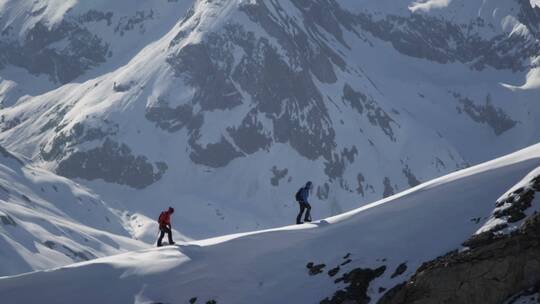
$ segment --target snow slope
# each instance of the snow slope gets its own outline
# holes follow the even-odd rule
[[[307,224],[225,236],[157,249],[149,249],[122,254],[55,269],[10,277],[0,278],[0,293],[3,301],[22,303],[48,302],[63,303],[184,303],[195,297],[200,304],[214,299],[218,303],[317,303],[346,286],[344,282],[334,283],[335,279],[357,268],[365,269],[386,266],[384,273],[372,281],[366,292],[373,302],[380,297],[379,287],[389,288],[405,280],[423,262],[460,247],[462,243],[484,224],[493,210],[497,199],[530,172],[540,166],[540,145],[535,145],[504,157],[433,180],[401,193],[341,215]],[[321,274],[308,275],[307,262],[326,264]],[[408,267],[402,274],[392,277],[395,269],[404,262]],[[340,264],[340,269],[336,277],[330,277],[326,272]],[[483,221],[475,221],[479,216]]]
[[[145,248],[147,244],[134,240],[131,231],[126,230],[123,221],[123,213],[111,209],[94,193],[82,186],[44,170],[26,164],[20,159],[0,147],[0,276],[15,274],[65,265],[127,251]]]

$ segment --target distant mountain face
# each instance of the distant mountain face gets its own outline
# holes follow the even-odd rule
[[[78,82],[88,80],[128,62],[130,58],[150,42],[160,37],[173,26],[191,3],[187,1],[163,1],[159,0],[143,1],[94,1],[90,4],[83,1],[74,0],[61,2],[49,0],[44,1],[7,0],[0,2],[0,67],[2,71],[2,87],[0,97],[4,106],[12,105],[24,94],[38,95],[73,81]]]
[[[84,4],[75,0],[53,11],[54,1],[42,6],[28,2],[5,2],[0,24],[5,34],[0,39],[0,64],[3,68],[0,85],[2,142],[9,148],[31,157],[36,163],[69,178],[77,178],[112,201],[122,201],[151,216],[160,207],[172,204],[183,210],[179,225],[190,235],[199,236],[287,223],[296,209],[292,194],[308,179],[317,184],[313,195],[317,217],[334,214],[407,188],[434,177],[486,160],[538,141],[540,108],[537,104],[540,8],[532,8],[530,1],[449,1],[445,6],[435,1],[153,1]],[[193,218],[208,219],[208,228],[202,229]]]

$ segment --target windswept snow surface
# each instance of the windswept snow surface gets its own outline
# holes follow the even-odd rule
[[[345,286],[342,282],[335,285],[334,280],[354,268],[374,268],[383,265],[387,267],[383,275],[373,281],[367,292],[374,303],[380,296],[379,287],[389,288],[409,277],[421,263],[457,248],[484,223],[471,220],[478,217],[486,219],[490,214],[498,197],[532,170],[540,165],[540,145],[536,145],[507,156],[427,182],[404,192],[344,214],[308,224],[226,236],[156,249],[147,249],[76,264],[48,271],[42,271],[0,279],[0,293],[5,303],[36,303],[40,302],[61,303],[184,303],[196,296],[201,303],[214,299],[219,303],[317,303]],[[311,277],[306,267],[307,262],[327,264],[323,273]],[[352,261],[342,266],[336,277],[331,278],[326,272],[343,262],[348,252]],[[392,279],[391,275],[400,263],[407,263],[408,271]]]

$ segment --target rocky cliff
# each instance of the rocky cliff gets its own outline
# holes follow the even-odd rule
[[[440,303],[494,304],[499,303],[517,303],[525,297],[536,300],[537,294],[540,289],[540,214],[535,213],[526,220],[517,231],[507,234],[494,234],[489,231],[474,237],[463,244],[468,246],[464,251],[454,251],[432,261],[423,264],[410,279],[387,292],[379,302],[381,304],[398,304],[413,303],[417,304]]]

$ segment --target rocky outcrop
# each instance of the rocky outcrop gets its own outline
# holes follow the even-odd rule
[[[58,174],[68,178],[82,178],[88,180],[102,179],[108,182],[124,185],[139,189],[144,188],[152,184],[161,179],[169,167],[163,162],[151,163],[144,155],[134,155],[131,149],[125,144],[116,142],[107,138],[101,147],[97,147],[86,151],[78,151],[71,154],[60,162],[56,170]]]
[[[348,286],[335,292],[333,296],[325,299],[320,302],[322,304],[337,304],[346,303],[365,304],[369,303],[371,299],[367,294],[368,288],[371,282],[382,275],[386,271],[386,266],[381,266],[375,269],[363,268],[356,268],[344,274],[339,278],[335,280],[335,283],[343,283],[348,284]]]
[[[271,185],[276,187],[279,186],[279,181],[286,177],[288,173],[288,169],[286,168],[285,168],[281,170],[279,169],[275,166],[273,166],[271,170],[271,171],[273,175],[271,178],[270,183],[271,181]]]
[[[472,100],[455,92],[451,95],[457,100],[459,104],[457,108],[458,113],[468,115],[474,122],[485,124],[492,128],[495,134],[498,136],[509,130],[515,126],[517,122],[509,117],[502,109],[494,106],[491,101],[491,97],[488,93],[485,100],[485,104],[477,104]]]
[[[413,277],[405,283],[397,286],[387,292],[379,302],[381,304],[398,304],[412,303],[419,304],[430,303],[475,304],[503,303],[521,292],[537,286],[540,281],[540,214],[535,214],[526,220],[519,229],[510,234],[495,236],[488,239],[484,239],[481,243],[469,242],[472,248],[461,252],[455,251],[422,265]]]
[[[24,39],[20,40],[15,32],[9,30],[10,26],[0,34],[0,69],[9,64],[25,69],[33,74],[47,74],[52,82],[67,83],[75,79],[89,69],[105,62],[110,51],[109,45],[89,30],[80,22],[70,19],[66,19],[52,27],[43,22],[39,22],[29,29]],[[63,42],[63,47],[59,47],[61,42]]]
[[[500,200],[497,202],[495,211],[493,215],[495,218],[504,219],[509,223],[514,223],[518,222],[526,217],[526,212],[532,205],[536,192],[540,192],[540,176],[536,176],[529,181],[527,186],[516,189],[505,198]],[[508,225],[500,225],[499,229],[505,228]],[[498,229],[493,229],[490,231],[497,230]]]
[[[520,35],[507,36],[503,33],[498,33],[490,36],[482,35],[481,32],[494,26],[491,22],[480,17],[461,24],[442,18],[425,14],[415,13],[408,16],[402,16],[390,14],[383,18],[371,12],[361,12],[353,17],[353,23],[357,25],[364,31],[382,40],[391,43],[395,50],[405,55],[441,63],[448,63],[459,62],[469,65],[472,69],[481,70],[490,67],[497,69],[507,69],[515,71],[521,71],[532,66],[527,60],[538,55],[540,48],[540,44],[537,38],[536,26],[538,18],[538,8],[532,8],[525,0],[518,0],[522,11],[517,17],[527,29],[531,29],[532,36]]]

